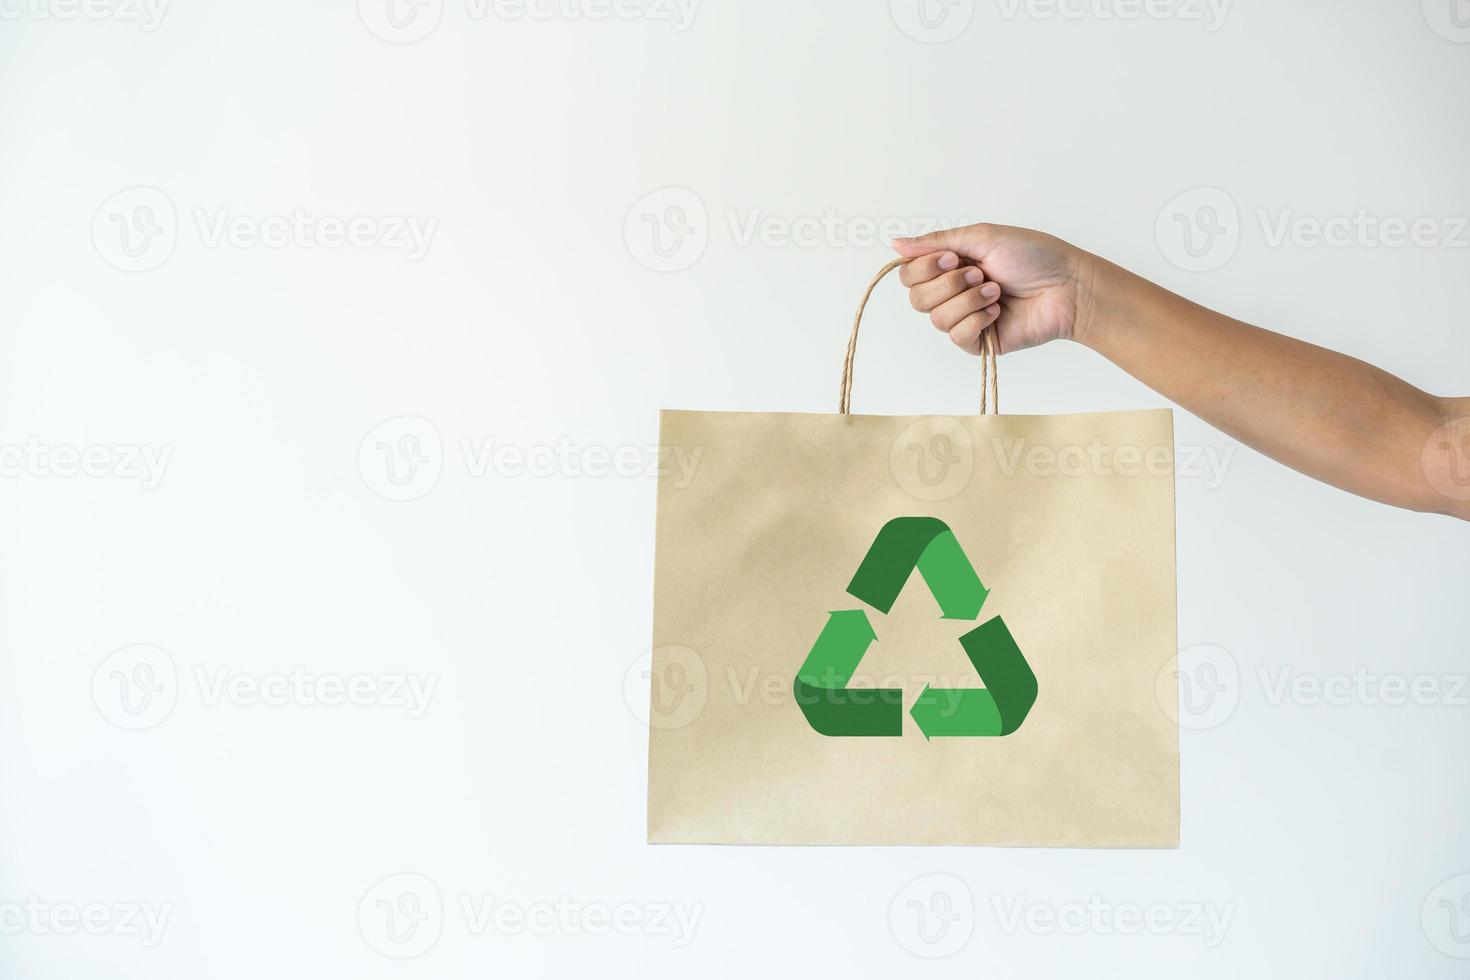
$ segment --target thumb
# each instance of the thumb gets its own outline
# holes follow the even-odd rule
[[[977,261],[983,259],[998,239],[997,226],[986,224],[977,224],[958,228],[940,230],[916,237],[894,238],[890,245],[899,255],[911,258],[942,250],[953,251],[962,256]]]

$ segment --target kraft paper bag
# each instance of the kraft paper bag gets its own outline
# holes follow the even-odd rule
[[[983,414],[969,418],[849,415],[855,320],[838,415],[667,411],[661,414],[661,444],[698,461],[692,469],[671,467],[658,480],[648,806],[648,839],[654,843],[1178,847],[1179,828],[1172,413],[1166,410],[1049,416]],[[994,341],[987,331],[982,361],[994,392]]]

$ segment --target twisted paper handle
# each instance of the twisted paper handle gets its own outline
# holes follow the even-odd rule
[[[898,258],[885,265],[870,282],[864,292],[854,317],[842,374],[839,409],[839,414],[851,414],[851,391],[853,378],[855,353],[859,330],[866,304],[878,283],[890,272],[908,262],[909,258]],[[982,415],[999,412],[998,397],[998,339],[996,335],[996,326],[993,324],[982,331],[980,339],[981,393],[979,410]]]

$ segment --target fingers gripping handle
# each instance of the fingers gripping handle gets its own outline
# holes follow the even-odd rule
[[[878,284],[888,273],[908,262],[909,258],[898,258],[885,265],[873,278],[864,291],[854,318],[845,357],[841,382],[839,414],[851,414],[851,391],[853,378],[856,344],[864,310],[871,295]],[[980,347],[981,381],[980,414],[998,413],[998,372],[997,355],[999,349],[996,324],[992,324],[981,332],[979,343]]]

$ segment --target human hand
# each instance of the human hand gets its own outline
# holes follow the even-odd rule
[[[1053,236],[1025,228],[986,224],[977,224],[916,237],[895,239],[891,245],[899,254],[912,259],[901,270],[901,281],[909,288],[912,307],[929,315],[934,326],[948,333],[954,343],[970,353],[978,354],[982,330],[995,323],[1001,354],[1023,349],[1057,339],[1080,339],[1079,322],[1085,327],[1091,312],[1089,254]]]

